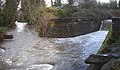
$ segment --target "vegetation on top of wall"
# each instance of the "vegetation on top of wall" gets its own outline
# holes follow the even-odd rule
[[[51,6],[52,10],[56,10],[54,12],[56,16],[57,17],[61,18],[66,17],[84,17],[82,18],[87,17],[93,17],[93,16],[100,19],[109,18],[111,18],[113,16],[117,16],[119,15],[115,15],[119,13],[119,6],[117,5],[117,1],[115,0],[110,0],[110,2],[108,3],[104,3],[98,2],[95,0],[81,0],[83,1],[76,0],[78,1],[78,5],[75,5],[73,0],[68,0],[68,4],[64,5],[60,3],[61,5],[62,6],[58,5],[60,6],[54,6],[53,4],[52,8]],[[84,1],[83,3],[81,2]],[[58,0],[54,0],[56,1]],[[55,8],[56,7],[58,8]]]
[[[92,10],[86,9],[82,9],[81,11],[75,12],[71,15],[74,17],[82,17],[86,18],[91,17],[91,18],[97,16],[95,14],[90,11]]]
[[[47,8],[55,15],[55,16],[59,18],[68,17],[72,17],[72,15],[76,10],[77,9],[72,6],[68,4],[67,5],[63,5],[63,7],[57,7],[55,6]]]

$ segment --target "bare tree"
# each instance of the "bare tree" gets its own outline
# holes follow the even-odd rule
[[[31,23],[36,26],[37,31],[38,31],[40,36],[45,36],[47,32],[49,25],[48,21],[50,20],[48,19],[52,18],[52,16],[48,11],[47,13],[47,8],[46,10],[44,0],[22,0],[22,6],[23,12],[26,17],[26,20],[30,23]]]
[[[55,6],[61,6],[61,0],[55,0],[54,5]]]
[[[72,0],[68,0],[68,3],[71,5],[75,4],[74,3],[74,1]]]
[[[53,0],[51,0],[51,6],[55,5],[54,4]]]
[[[3,8],[1,9],[0,7],[1,11],[0,9],[0,16],[1,14],[0,19],[0,26],[6,26],[10,25],[14,23],[15,20],[16,22],[17,10],[19,2],[19,0],[5,0],[7,1],[3,4],[5,4]],[[1,0],[1,7],[3,3],[2,2]]]

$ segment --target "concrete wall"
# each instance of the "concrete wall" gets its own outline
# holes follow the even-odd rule
[[[64,18],[62,19],[53,19],[50,24],[50,27],[48,31],[46,36],[49,37],[72,37],[85,34],[99,30],[101,23],[102,22],[95,20],[97,19],[88,19],[86,20],[82,18]]]

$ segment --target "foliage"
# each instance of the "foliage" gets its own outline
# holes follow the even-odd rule
[[[61,6],[62,5],[61,0],[51,0],[51,6],[54,7]]]
[[[110,0],[110,5],[111,9],[117,9],[118,8],[117,5],[117,0]]]
[[[5,33],[11,29],[7,27],[0,27],[0,32],[4,32]]]
[[[107,18],[111,18],[113,15],[111,10],[106,10],[102,9],[104,10],[98,9],[96,9],[92,11],[96,16],[97,17],[101,20]]]
[[[61,0],[55,0],[55,2],[54,6],[61,6]]]
[[[9,28],[7,27],[0,27],[0,41],[2,41],[4,37],[2,36],[4,35],[8,32],[6,31],[9,31]]]
[[[62,18],[63,17],[70,17],[74,11],[73,7],[72,7],[69,5],[65,5],[63,9],[59,9],[57,13],[58,17]]]
[[[83,7],[89,9],[90,8],[92,8],[96,7],[97,1],[95,0],[84,0],[85,2]]]
[[[25,13],[23,13],[25,16],[27,21],[30,23],[35,25],[37,30],[38,31],[40,36],[45,36],[46,33],[49,27],[49,19],[50,19],[54,16],[49,12],[48,11],[45,7],[44,2],[43,0],[22,0],[22,11]]]
[[[5,26],[9,26],[13,24],[16,19],[17,11],[17,7],[19,3],[19,0],[6,0],[5,4],[2,6],[1,5],[0,12],[0,26],[3,26],[1,27]]]
[[[50,27],[55,27],[56,24],[53,20],[50,25]]]
[[[120,0],[119,0],[118,4],[119,10],[120,8]]]
[[[104,3],[98,2],[97,5],[98,8],[101,9],[110,9],[110,3]]]
[[[73,13],[72,16],[75,17],[88,18],[96,18],[100,20],[107,18],[113,17],[111,16],[113,15],[111,11],[104,10],[98,9],[81,9],[80,11],[76,12]]]
[[[65,5],[62,7],[50,7],[49,9],[55,16],[59,18],[66,17],[72,17],[72,15],[74,12],[74,11],[78,10],[72,6],[68,4],[66,5]]]
[[[87,17],[91,16],[91,17],[96,15],[93,14],[93,12],[92,14],[90,9],[81,9],[81,10],[73,13],[72,16],[77,17]]]
[[[113,10],[112,13],[115,17],[120,17],[120,10]]]
[[[58,12],[60,11],[59,7],[58,7],[52,6],[54,7],[49,7],[46,9],[56,16],[59,17]]]
[[[53,14],[57,17],[61,18],[66,17],[81,17],[85,18],[89,17],[93,18],[91,17],[95,17],[101,20],[105,18],[109,18],[113,16],[117,13],[119,12],[113,11],[117,9],[116,0],[114,0],[109,3],[102,3],[98,2],[98,4],[96,0],[84,0],[84,4],[82,4],[82,7],[80,7],[78,6],[80,5],[76,6],[71,5],[75,2],[72,0],[68,0],[69,3],[66,5],[64,5],[61,7],[56,6],[58,7],[51,7],[50,10],[52,10]],[[112,6],[110,5],[114,5],[114,7]]]
[[[71,5],[75,4],[74,3],[74,1],[72,0],[68,0],[68,4]]]

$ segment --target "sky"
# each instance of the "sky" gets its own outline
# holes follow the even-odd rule
[[[51,4],[51,0],[45,0],[46,4],[46,5],[50,6]],[[67,0],[62,0],[62,3],[67,3]],[[52,0],[54,1],[56,0]]]
[[[96,0],[98,1],[107,3],[108,2],[110,1],[108,0]]]
[[[46,1],[46,5],[50,6],[51,2],[51,0],[44,0]],[[98,1],[106,3],[110,1],[108,0],[96,0]],[[67,0],[62,0],[63,3],[67,3]]]

